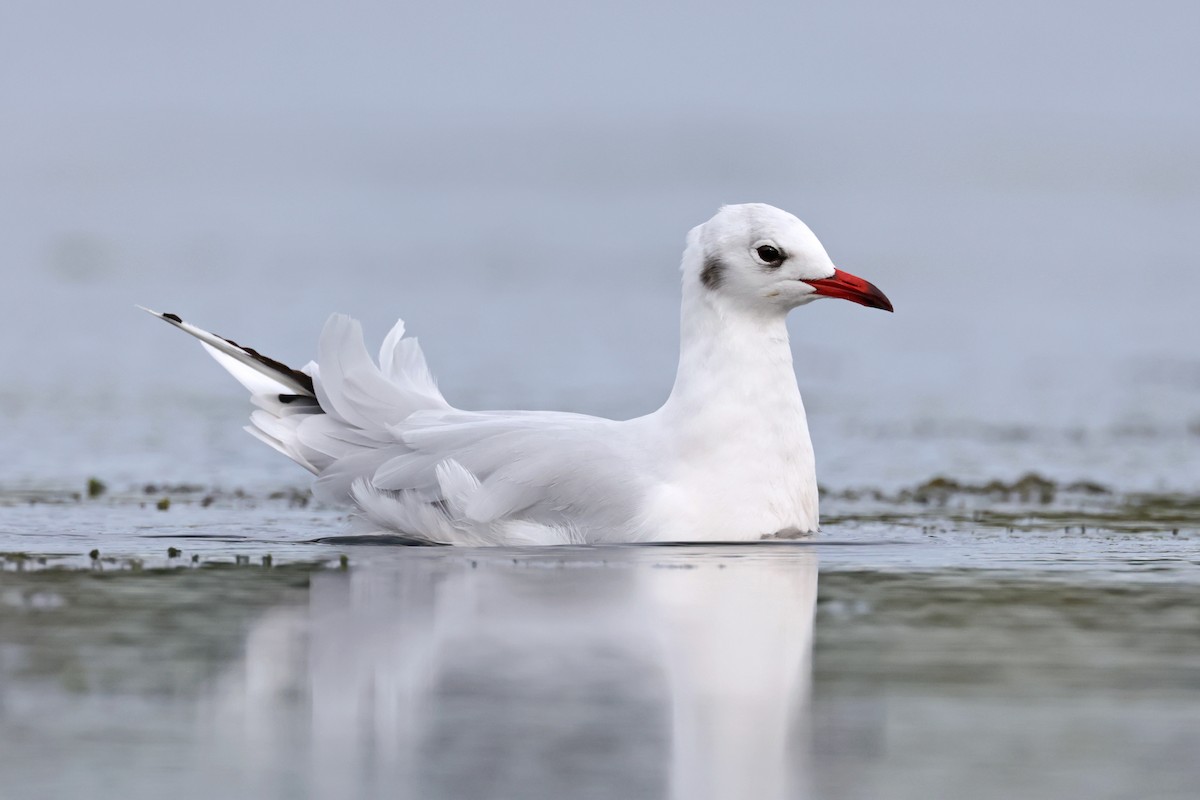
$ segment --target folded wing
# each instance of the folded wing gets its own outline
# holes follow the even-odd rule
[[[635,480],[646,481],[649,460],[618,423],[584,415],[554,412],[468,412],[451,408],[436,386],[416,339],[404,337],[403,321],[397,323],[384,340],[377,365],[368,354],[359,322],[341,314],[330,317],[321,334],[316,362],[297,370],[169,315],[150,312],[200,339],[210,354],[249,390],[255,407],[248,431],[317,475],[313,493],[322,500],[355,503],[361,512],[360,527],[387,530],[435,543],[476,545],[600,541],[611,538],[629,539],[639,492]]]

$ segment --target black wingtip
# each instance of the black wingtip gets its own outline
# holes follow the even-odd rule
[[[182,327],[186,324],[178,314],[156,311],[138,305],[144,311],[169,322],[205,342],[206,337],[220,339],[269,370],[294,381],[297,388],[306,395],[280,395],[281,402],[288,403],[283,397],[296,398],[306,397],[315,398],[315,387],[312,377],[305,373],[291,368],[284,364],[261,354],[252,348],[243,346],[231,339],[197,329],[193,326]]]
[[[178,314],[161,312],[139,305],[135,305],[135,307],[146,312],[151,315],[178,325],[184,324],[182,319]]]

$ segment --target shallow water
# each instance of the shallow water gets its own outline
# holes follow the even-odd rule
[[[308,506],[302,492],[254,496],[166,486],[81,499],[61,495],[8,495],[0,511],[0,772],[13,796],[196,797],[790,797],[1188,797],[1200,776],[1193,754],[1200,746],[1200,516],[1195,499],[1175,498],[1170,528],[1145,516],[1145,501],[1058,491],[1054,501],[991,500],[991,516],[978,518],[977,495],[936,485],[891,498],[827,498],[831,519],[819,536],[757,544],[493,549],[406,548],[343,535],[340,511]],[[155,504],[174,489],[175,501],[163,512]]]

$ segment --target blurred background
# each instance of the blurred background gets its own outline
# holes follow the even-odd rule
[[[164,479],[253,485],[303,481],[303,473],[241,432],[247,408],[241,389],[184,336],[134,309],[135,302],[171,312],[299,366],[312,356],[325,315],[338,310],[363,319],[372,349],[399,315],[420,338],[448,399],[466,408],[560,408],[628,418],[655,409],[670,390],[678,348],[678,261],[685,233],[725,203],[763,201],[788,209],[810,223],[838,265],[877,283],[896,304],[894,316],[831,301],[799,310],[791,320],[797,374],[808,406],[822,484],[833,487],[909,485],[937,474],[1005,480],[1032,469],[1059,480],[1093,479],[1124,489],[1191,489],[1200,473],[1200,323],[1195,312],[1200,244],[1199,6],[1190,2],[819,3],[428,3],[6,2],[0,8],[0,414],[0,483],[77,485],[92,474],[114,483]]]

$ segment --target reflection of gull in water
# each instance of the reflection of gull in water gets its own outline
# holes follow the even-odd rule
[[[674,758],[672,778],[675,798],[793,798],[799,795],[796,783],[801,777],[797,737],[810,690],[812,637],[817,583],[816,558],[806,556],[799,558],[769,558],[747,564],[734,562],[719,570],[670,570],[647,581],[646,589],[654,594],[657,626],[664,644],[664,660],[671,678]]]
[[[689,234],[682,262],[683,288],[680,360],[673,391],[658,412],[624,422],[559,412],[470,412],[453,409],[437,390],[419,347],[399,323],[385,339],[377,366],[366,352],[360,324],[344,316],[332,316],[321,335],[317,361],[298,371],[164,313],[157,315],[202,340],[209,352],[250,390],[255,406],[248,431],[319,476],[313,488],[322,500],[355,502],[368,529],[396,531],[417,539],[456,545],[749,540],[783,531],[812,532],[819,524],[816,477],[805,412],[795,380],[785,318],[790,310],[825,295],[891,311],[891,303],[874,285],[835,268],[820,242],[798,218],[768,205],[727,206]]]
[[[270,785],[284,775],[309,787],[311,797],[559,797],[790,798],[803,796],[803,728],[809,688],[811,642],[817,573],[815,558],[805,551],[774,552],[770,558],[678,557],[657,551],[594,551],[538,560],[469,560],[424,553],[314,579],[308,611],[267,616],[247,640],[246,664],[223,679],[211,734],[251,783]]]

